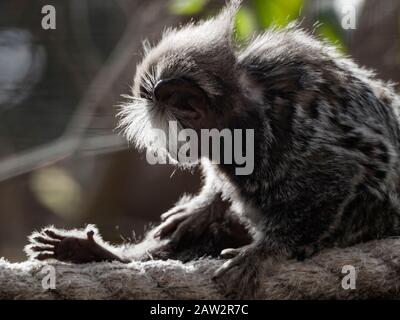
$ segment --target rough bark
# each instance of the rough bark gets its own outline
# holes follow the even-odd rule
[[[31,261],[14,264],[0,259],[0,299],[223,299],[222,295],[211,278],[214,270],[223,262],[219,260],[205,259],[187,263],[172,260],[166,261],[134,262],[128,265],[117,263],[104,263],[81,265],[74,265],[54,262],[49,264]],[[400,295],[399,291],[400,283],[400,239],[388,239],[366,243],[349,248],[327,250],[312,258],[304,261],[287,261],[277,266],[273,271],[265,272],[261,283],[265,299],[361,299],[384,298],[397,299]],[[344,290],[341,283],[346,273],[341,273],[344,265],[351,265],[356,268],[356,290]],[[43,268],[48,265],[54,266],[56,273],[56,288],[45,290],[42,286],[42,280],[50,272]]]

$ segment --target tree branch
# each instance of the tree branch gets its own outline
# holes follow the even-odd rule
[[[74,265],[55,262],[50,264],[56,268],[56,290],[43,290],[42,279],[50,273],[42,270],[49,264],[31,261],[15,264],[0,259],[0,299],[222,299],[223,297],[211,279],[214,271],[223,261],[213,259],[205,259],[187,263],[172,260],[166,261],[134,262],[128,265],[117,263],[102,263],[82,265]],[[362,244],[349,248],[327,250],[312,258],[302,262],[288,261],[277,266],[273,272],[264,273],[261,283],[265,299],[350,299],[399,298],[400,278],[400,239],[387,239]],[[343,273],[342,269],[347,264],[357,268],[356,290],[344,290],[342,286]]]

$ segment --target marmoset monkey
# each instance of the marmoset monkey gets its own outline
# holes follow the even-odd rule
[[[235,175],[236,162],[216,164],[210,159],[200,159],[206,181],[198,196],[185,197],[173,209],[162,215],[162,224],[150,231],[143,243],[116,248],[103,242],[92,225],[83,232],[70,232],[49,228],[32,235],[26,250],[31,257],[41,260],[54,259],[79,263],[102,260],[127,262],[135,259],[166,258],[190,259],[204,255],[219,256],[228,260],[215,273],[215,280],[223,288],[226,295],[233,298],[257,298],[260,266],[291,258],[304,259],[326,247],[352,245],[356,243],[400,234],[400,167],[399,163],[400,141],[399,113],[400,101],[392,85],[376,79],[373,73],[359,67],[332,47],[296,27],[269,30],[252,40],[245,46],[235,45],[233,38],[235,15],[241,1],[232,1],[217,17],[165,32],[161,41],[154,48],[146,47],[144,59],[137,69],[132,100],[123,107],[121,122],[128,138],[140,148],[154,148],[148,137],[152,128],[167,128],[168,121],[176,120],[182,128],[201,129],[254,129],[254,171],[248,175]]]

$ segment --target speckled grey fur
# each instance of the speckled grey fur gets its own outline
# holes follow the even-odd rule
[[[152,127],[166,128],[169,120],[177,120],[182,128],[255,129],[255,171],[249,176],[234,175],[235,165],[215,165],[205,159],[201,160],[206,182],[199,195],[171,210],[157,230],[176,224],[178,228],[171,236],[173,243],[195,243],[188,240],[194,229],[198,233],[208,230],[212,221],[206,220],[217,215],[205,215],[209,206],[222,199],[230,204],[227,210],[247,224],[254,241],[238,249],[226,250],[223,255],[231,258],[218,270],[215,278],[229,298],[258,297],[259,279],[259,266],[266,261],[271,265],[288,258],[305,259],[324,248],[336,246],[345,247],[361,242],[400,235],[399,168],[400,137],[399,120],[400,101],[391,84],[378,80],[373,73],[360,67],[333,47],[296,27],[289,27],[283,30],[271,29],[243,46],[236,45],[233,39],[233,20],[240,1],[234,1],[214,19],[167,31],[155,47],[147,47],[144,59],[137,69],[132,100],[123,107],[121,124],[128,138],[140,148],[153,148],[147,138]],[[161,79],[182,79],[191,84],[195,93],[204,96],[204,116],[197,123],[178,116],[155,101],[154,88]]]

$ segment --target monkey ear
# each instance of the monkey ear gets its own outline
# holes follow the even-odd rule
[[[187,116],[194,118],[204,115],[205,110],[208,106],[208,98],[205,92],[194,82],[190,80],[181,78],[175,79],[164,79],[159,81],[154,88],[154,96],[156,101],[168,108],[172,108],[183,113]]]
[[[233,35],[235,27],[236,15],[238,12],[240,8],[242,1],[243,0],[231,0],[224,8],[220,13],[215,19],[214,22],[219,32],[223,31],[222,32],[226,37],[230,39]]]

